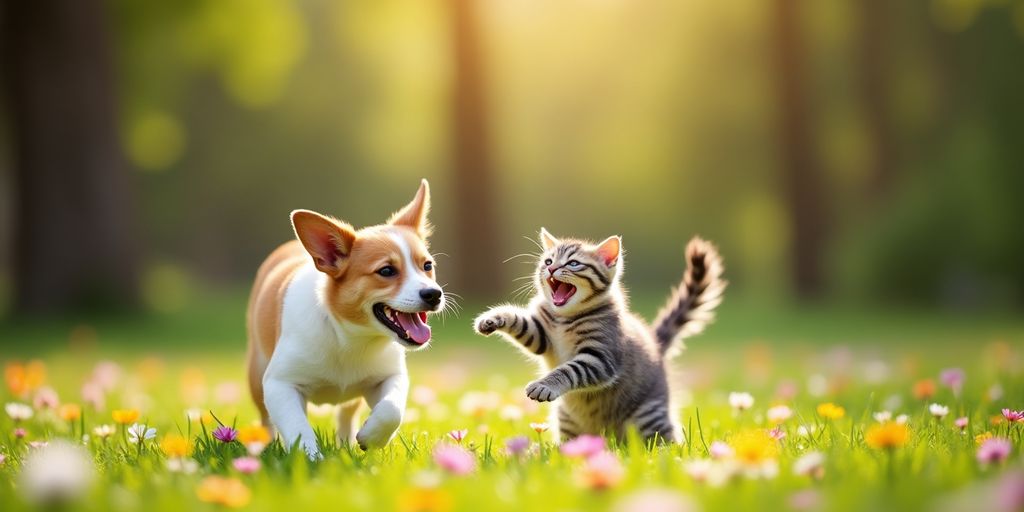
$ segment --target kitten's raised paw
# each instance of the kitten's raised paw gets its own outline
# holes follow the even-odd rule
[[[540,381],[536,381],[529,384],[526,388],[526,394],[531,399],[540,402],[546,402],[555,400],[561,395],[560,391],[545,384]]]
[[[489,335],[505,325],[505,319],[500,315],[488,315],[486,314],[477,319],[475,326],[477,332],[484,335]]]

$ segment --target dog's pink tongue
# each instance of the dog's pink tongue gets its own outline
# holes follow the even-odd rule
[[[398,312],[397,316],[399,323],[408,333],[411,338],[418,344],[423,344],[430,340],[431,334],[431,328],[421,320],[419,313],[410,313]]]
[[[552,291],[552,296],[553,302],[557,305],[565,304],[575,290],[575,287],[571,284],[563,282],[558,282],[556,287]]]

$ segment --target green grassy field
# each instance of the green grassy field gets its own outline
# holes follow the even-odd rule
[[[676,359],[673,385],[688,443],[650,448],[635,440],[612,441],[595,456],[572,456],[534,425],[546,421],[548,408],[525,399],[522,389],[536,370],[523,356],[500,340],[473,336],[467,315],[437,323],[431,349],[408,356],[413,385],[408,413],[399,435],[385,450],[368,453],[333,442],[331,412],[317,408],[310,413],[325,446],[326,460],[312,463],[273,442],[256,456],[261,466],[252,473],[234,467],[248,450],[241,442],[222,443],[211,436],[218,421],[238,427],[249,426],[257,416],[243,381],[242,295],[228,294],[193,305],[172,315],[7,321],[0,330],[7,384],[0,392],[0,402],[31,405],[32,417],[18,422],[6,413],[0,419],[0,501],[3,511],[34,507],[31,498],[56,500],[44,487],[94,475],[81,494],[72,492],[68,508],[88,510],[183,510],[240,506],[260,511],[290,508],[360,510],[788,510],[1010,510],[1022,493],[1021,424],[1000,421],[1002,408],[1021,409],[1024,396],[1021,351],[1024,346],[1024,321],[1006,315],[968,316],[912,311],[868,312],[842,308],[793,309],[739,301],[725,303],[718,322]],[[157,429],[154,438],[132,443],[111,414],[116,409],[138,410],[137,421]],[[1007,439],[1012,447],[1005,462],[979,463],[977,435]],[[85,447],[90,462],[80,467],[59,452],[60,439]],[[70,421],[74,407],[52,408],[38,401],[41,387],[55,390],[60,404],[79,404],[82,416]],[[83,400],[84,383],[106,381],[101,408]],[[947,367],[964,370],[963,389],[957,394],[939,376]],[[730,392],[750,392],[755,402],[741,412],[730,406]],[[187,438],[187,457],[175,457],[174,434]],[[505,443],[524,436],[528,445],[511,455]],[[94,430],[102,424],[115,425],[114,434],[104,441]],[[928,409],[933,402],[948,407],[948,414],[938,419]],[[650,315],[658,298],[638,302],[638,311]],[[217,418],[189,419],[189,410],[210,412]],[[887,409],[894,418],[883,424],[872,416]],[[466,429],[465,439],[458,443],[448,433]],[[963,430],[954,424],[957,418],[968,418]],[[786,405],[792,413],[784,417],[777,405]]]

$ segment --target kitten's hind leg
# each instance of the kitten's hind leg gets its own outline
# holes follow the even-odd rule
[[[582,429],[569,413],[562,407],[558,407],[557,412],[559,439],[563,442],[577,437],[583,433]]]
[[[664,399],[653,399],[642,403],[631,416],[630,421],[637,429],[640,435],[645,441],[656,440],[661,443],[675,443],[679,437],[679,433],[669,413],[669,407]]]

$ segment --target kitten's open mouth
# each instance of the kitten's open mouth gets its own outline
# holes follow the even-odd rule
[[[396,310],[382,303],[378,303],[373,306],[374,314],[379,321],[391,330],[396,333],[401,341],[417,346],[424,346],[431,339],[431,329],[427,322],[427,311],[413,312],[404,312]]]
[[[568,301],[576,292],[576,287],[569,283],[560,281],[549,277],[547,281],[552,291],[552,301],[556,307],[565,305]]]

